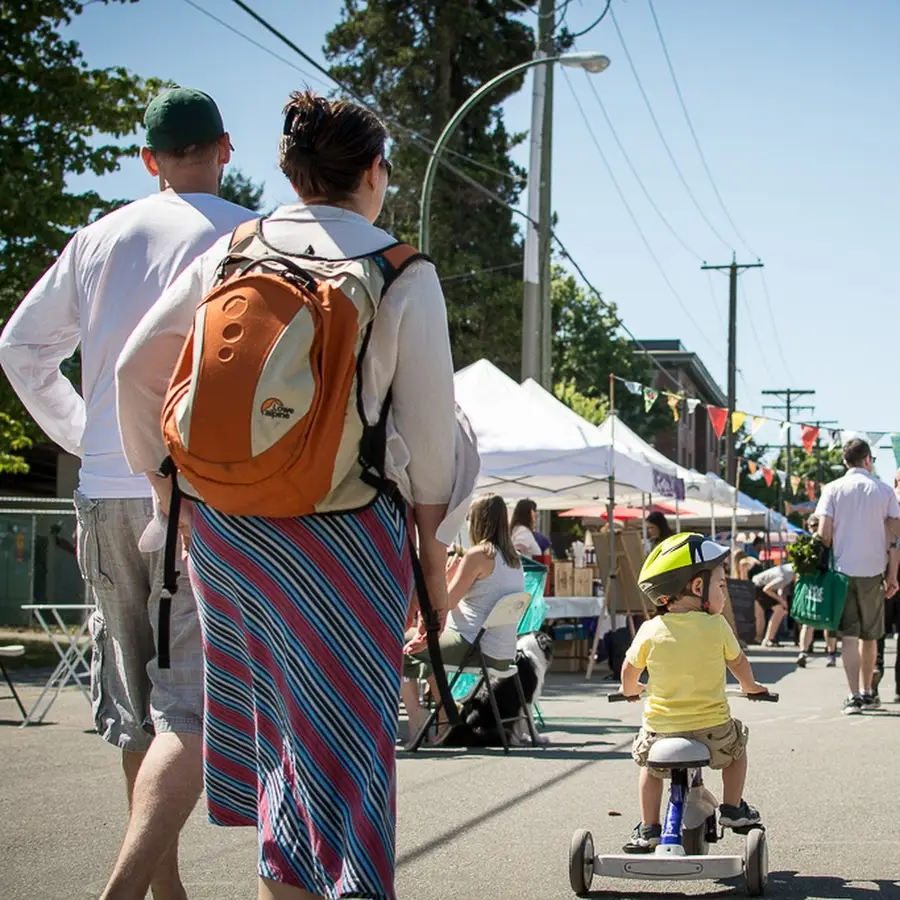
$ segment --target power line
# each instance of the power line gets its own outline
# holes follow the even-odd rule
[[[762,359],[765,366],[771,373],[772,369],[767,356],[763,349],[764,345],[760,338],[756,328],[753,314],[746,296],[746,291],[742,281],[738,281],[738,287],[741,298],[747,317],[752,335],[758,349],[759,354]]]
[[[612,135],[624,158],[629,168],[647,200],[663,224],[681,246],[699,262],[703,262],[703,257],[687,244],[678,232],[671,224],[662,212],[652,197],[630,158],[612,122],[589,73],[585,72],[585,76],[590,89],[593,93]]]
[[[687,108],[662,31],[652,0],[648,0],[651,13],[679,102],[702,164],[714,193],[724,214],[735,234],[750,254],[758,258],[758,254],[752,250],[738,229],[724,201],[713,177]]]
[[[191,0],[183,0],[190,6],[228,30],[285,64],[306,77],[326,87],[330,86],[324,80],[306,71],[279,54],[245,34],[230,24]]]
[[[590,25],[582,31],[569,35],[569,38],[573,40],[577,39],[586,35],[601,23],[609,11],[611,6],[611,0],[607,0],[606,6],[600,16]]]
[[[614,11],[611,11],[611,17],[626,57],[657,133],[674,168],[684,188],[697,211],[712,232],[726,247],[731,248],[729,243],[714,226],[701,207],[689,185],[664,135],[625,41]]]
[[[406,133],[413,140],[429,145],[429,151],[435,142],[391,117],[348,85],[335,78],[330,72],[302,50],[298,46],[241,0],[232,0],[242,9],[266,29],[293,50],[347,94],[378,115],[386,122]],[[308,77],[313,77],[268,48],[254,40],[202,8],[191,0],[184,0],[189,4],[241,37]],[[475,166],[519,184],[524,180],[506,171],[503,171],[450,148],[446,148],[443,152],[464,160]],[[321,84],[325,84],[320,79],[315,78]]]
[[[474,270],[449,276],[441,277],[439,281],[444,282],[467,279],[480,275],[520,267],[524,264],[520,261],[507,264],[494,266],[478,270]]]
[[[788,362],[783,350],[777,324],[777,320],[774,314],[767,281],[764,270],[760,269],[761,279],[765,301],[773,331],[775,339],[775,343],[777,351],[790,381],[794,381]]]
[[[632,333],[617,314],[614,307],[604,300],[600,292],[589,280],[553,228],[549,228],[550,236],[560,249],[561,255],[570,262],[584,283],[594,295],[602,308],[606,309],[613,319],[616,327],[621,328],[631,339],[635,347],[646,355],[657,369],[676,386],[680,393],[684,393],[683,387],[675,378]],[[442,157],[439,163],[471,187],[527,221],[536,228],[538,224],[525,212],[515,207],[490,188],[483,184]],[[354,91],[345,86],[295,44],[240,0],[232,0],[261,24],[340,87],[368,108],[369,104]],[[417,133],[397,122],[397,126],[408,132],[412,138],[411,143],[430,154],[430,149],[424,145],[424,139],[419,139]]]
[[[595,134],[585,111],[575,91],[568,73],[563,67],[562,71],[589,134],[621,200],[637,231],[648,253],[654,262],[664,281],[685,315],[696,331],[711,348],[715,350],[715,345],[706,335],[671,282],[659,259],[653,250],[634,212],[628,202],[615,176],[607,158]]]

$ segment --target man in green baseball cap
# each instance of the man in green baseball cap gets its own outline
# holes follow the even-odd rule
[[[179,193],[186,179],[195,192],[199,166],[209,171],[213,162],[212,171],[217,174],[215,180],[203,185],[202,190],[211,193],[217,192],[225,165],[229,162],[232,146],[217,105],[209,95],[199,90],[183,87],[176,87],[163,92],[148,105],[144,118],[146,133],[145,144],[141,152],[143,161],[150,174],[160,179],[160,187],[163,191],[169,186]]]
[[[121,440],[115,365],[137,324],[189,265],[254,213],[218,196],[223,168],[230,161],[231,145],[215,103],[203,92],[176,87],[152,101],[146,113],[147,138],[141,154],[148,171],[159,180],[159,190],[120,207],[80,229],[7,320],[0,334],[0,365],[21,400],[53,441],[82,460],[75,506],[80,540],[77,554],[94,611],[91,676],[94,722],[98,735],[121,753],[131,814],[125,839],[101,900],[144,898],[150,891],[156,900],[183,900],[186,894],[179,872],[177,837],[203,790],[203,640],[196,603],[186,582],[174,599],[168,623],[160,626],[162,547],[142,543],[141,534],[154,523],[151,483],[143,473],[132,473]],[[76,389],[59,366],[79,345],[84,368]],[[149,385],[170,376],[155,363],[143,376]],[[158,641],[168,647],[168,666],[157,660]]]

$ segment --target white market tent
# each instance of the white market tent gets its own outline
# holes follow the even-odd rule
[[[457,373],[454,379],[457,402],[466,414],[477,438],[482,463],[479,490],[494,490],[507,498],[530,497],[543,508],[564,508],[574,501],[605,495],[608,480],[613,474],[617,482],[639,491],[652,491],[654,471],[644,457],[613,446],[599,435],[596,428],[549,395],[557,408],[546,402],[537,402],[517,383],[486,360],[480,360]]]

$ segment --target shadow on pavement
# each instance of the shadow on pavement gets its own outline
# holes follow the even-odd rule
[[[522,803],[530,801],[542,794],[552,790],[560,784],[573,777],[596,762],[594,755],[580,754],[576,752],[571,758],[580,760],[577,764],[537,785],[528,785],[518,794],[479,815],[475,816],[456,826],[442,833],[433,839],[398,856],[397,861],[398,869],[438,851],[443,851],[448,843],[471,834],[472,830],[496,818],[504,815]],[[602,751],[598,758],[611,759],[630,757],[626,750],[630,741],[609,751]],[[515,748],[510,754],[511,759],[517,756],[545,754],[549,751],[535,750],[528,748]],[[447,751],[419,751],[419,755],[448,756]]]
[[[766,897],[776,900],[857,900],[869,900],[873,897],[900,898],[900,881],[853,879],[849,880],[833,876],[802,875],[796,872],[770,872],[766,889]],[[672,891],[622,891],[626,882],[621,880],[610,880],[611,885],[608,889],[593,890],[584,896],[592,898],[626,897],[630,900],[664,900],[673,896]],[[730,895],[744,895],[743,880],[711,883],[708,891],[690,895],[694,897],[720,897]]]
[[[767,896],[789,900],[799,900],[807,898],[815,898],[823,900],[854,900],[854,898],[870,898],[874,895],[879,897],[890,898],[900,897],[900,881],[874,880],[870,881],[860,878],[848,880],[839,877],[829,876],[802,875],[796,872],[770,872],[767,890]],[[872,890],[872,885],[877,885],[877,892]]]
[[[610,743],[601,741],[582,743],[553,743],[540,747],[525,746],[521,747],[511,747],[509,757],[536,759],[575,760],[589,762],[605,760],[632,759],[631,751],[593,749]],[[412,754],[397,747],[398,756],[402,753],[404,758],[458,759],[464,757],[501,758],[505,756],[502,747],[447,748],[431,748],[425,747]]]

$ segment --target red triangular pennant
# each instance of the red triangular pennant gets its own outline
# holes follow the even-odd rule
[[[802,428],[802,441],[807,453],[812,453],[813,448],[818,437],[820,431],[819,427],[808,425],[804,425]]]
[[[710,421],[717,438],[721,439],[724,433],[728,417],[728,410],[713,406],[708,406],[707,408]]]
[[[767,486],[771,486],[773,482],[774,476],[774,470],[771,468],[763,466],[762,469],[763,473]]]

